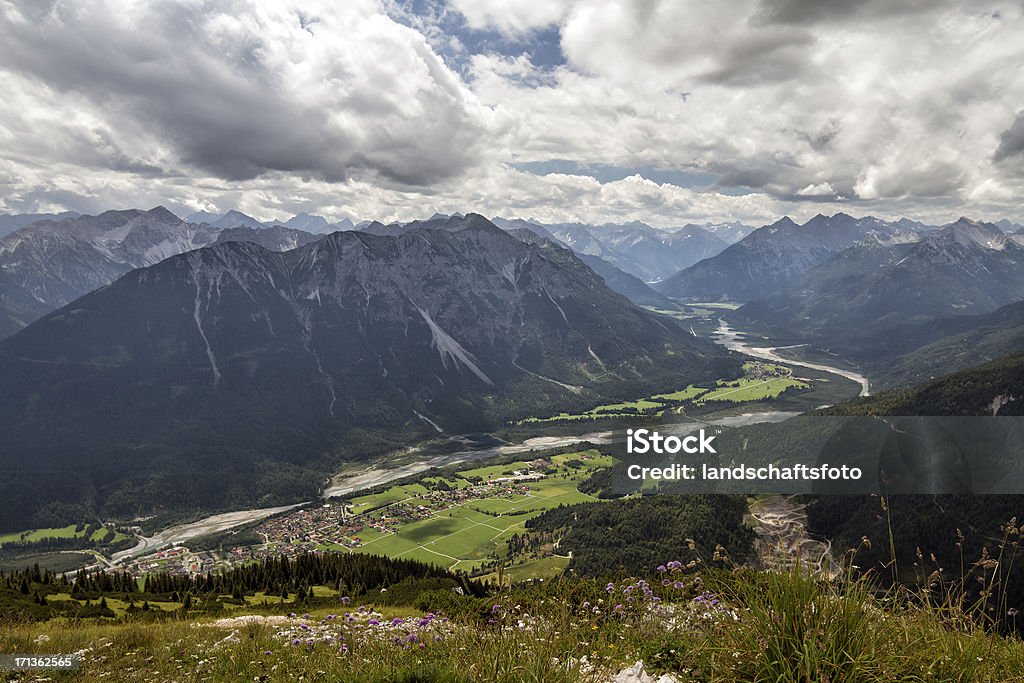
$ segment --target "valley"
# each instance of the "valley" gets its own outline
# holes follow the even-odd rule
[[[580,415],[521,421],[516,428],[522,438],[518,442],[493,445],[479,435],[430,440],[369,466],[348,468],[321,491],[324,504],[313,501],[287,506],[221,513],[145,535],[135,526],[136,545],[112,553],[92,566],[118,566],[139,574],[156,559],[163,570],[189,575],[275,556],[294,557],[304,552],[332,551],[381,553],[394,557],[407,557],[473,573],[490,574],[507,551],[503,545],[511,535],[523,532],[523,523],[553,505],[598,500],[577,490],[577,482],[613,462],[595,450],[586,451],[572,470],[563,464],[577,456],[543,456],[581,443],[601,448],[621,445],[628,420],[657,419],[666,432],[689,432],[703,425],[733,428],[766,422],[780,422],[799,413],[779,410],[780,398],[792,386],[809,390],[805,383],[792,379],[790,367],[756,361],[746,363],[746,380],[720,380],[707,387],[692,387],[635,401],[602,406]],[[569,560],[549,549],[510,557],[505,568],[511,575],[554,576]],[[519,489],[495,487],[493,482],[473,487],[466,483],[499,475],[522,481]],[[475,462],[506,462],[502,465],[476,468]],[[585,428],[565,434],[566,426],[574,424]],[[533,474],[545,466],[542,457],[550,457],[545,474]],[[448,486],[460,496],[451,501]],[[738,333],[731,332],[730,343],[737,343]],[[245,537],[250,545],[234,545]],[[436,472],[451,472],[447,479]],[[556,427],[558,434],[545,433]]]
[[[365,223],[358,232],[336,232],[312,218],[264,225],[242,214],[203,218],[199,228],[159,209],[43,222],[11,237],[7,249],[26,248],[25,236],[60,237],[77,225],[101,251],[130,235],[121,252],[126,259],[157,258],[134,252],[163,233],[198,235],[211,246],[148,264],[0,342],[0,363],[13,381],[0,417],[13,427],[3,435],[14,447],[51,453],[63,436],[46,446],[18,438],[21,429],[50,419],[25,387],[76,386],[70,413],[87,435],[111,428],[98,413],[107,386],[122,386],[144,411],[115,447],[115,460],[127,465],[134,448],[147,452],[146,470],[101,484],[105,517],[130,521],[125,511],[164,500],[164,516],[112,524],[115,543],[39,556],[56,569],[76,562],[143,572],[155,557],[161,569],[186,575],[306,552],[384,553],[479,575],[554,576],[570,558],[553,550],[554,536],[541,552],[513,553],[507,539],[526,533],[525,522],[562,503],[599,503],[577,484],[602,477],[621,449],[625,427],[639,421],[679,435],[706,425],[733,430],[869,397],[876,378],[811,335],[822,326],[806,316],[785,329],[774,312],[806,296],[778,285],[850,286],[832,273],[897,268],[916,257],[918,278],[936,249],[1004,269],[1017,246],[988,226],[963,219],[940,230],[838,214],[799,225],[789,219],[737,234],[732,246],[705,234],[699,226],[666,233],[642,224],[591,226],[486,219],[475,214],[444,216],[402,224]],[[1011,341],[1016,312],[992,314],[991,349]],[[111,453],[86,439],[83,457],[102,473]],[[161,470],[187,434],[185,469]],[[61,483],[70,502],[96,484],[70,479]],[[186,473],[221,456],[227,454],[204,483]],[[68,324],[86,343],[71,347],[54,340]],[[24,525],[17,538],[34,539],[61,535]],[[742,273],[747,279],[712,296],[713,284]],[[169,397],[154,392],[169,372],[179,377]],[[945,324],[919,336],[927,341],[959,328]],[[143,328],[167,335],[158,345],[145,342]],[[163,483],[142,503],[145,478]],[[198,509],[177,510],[181,500],[204,500]],[[126,305],[139,317],[120,330]],[[998,304],[1016,291],[1004,286],[991,300]],[[567,452],[579,456],[584,465],[566,469]],[[416,281],[430,274],[432,285],[421,292]],[[168,432],[162,409],[180,425]],[[672,262],[685,264],[681,275],[669,272]],[[754,290],[770,296],[744,302]],[[294,227],[316,224],[319,235]]]

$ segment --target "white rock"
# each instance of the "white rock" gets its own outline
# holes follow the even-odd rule
[[[677,678],[670,674],[664,674],[656,679],[646,672],[644,665],[642,661],[637,661],[634,665],[622,670],[611,679],[611,683],[679,683]]]

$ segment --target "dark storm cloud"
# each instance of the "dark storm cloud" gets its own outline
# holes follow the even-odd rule
[[[1024,110],[1018,113],[1013,124],[1000,135],[1000,143],[993,157],[994,161],[999,162],[1006,160],[1012,157],[1018,157],[1024,154]]]
[[[296,12],[226,1],[196,5],[170,2],[125,6],[105,2],[54,3],[46,13],[33,3],[19,3],[20,16],[11,9],[0,15],[0,40],[5,46],[4,69],[35,80],[59,93],[74,93],[102,111],[106,120],[145,130],[178,161],[227,180],[248,180],[272,171],[301,174],[341,182],[354,174],[369,174],[398,184],[421,185],[458,174],[471,164],[481,128],[464,89],[417,34],[391,23],[374,22],[354,11],[344,18],[346,29],[363,29],[358,39]],[[158,168],[115,153],[112,168],[150,173]]]
[[[724,47],[718,55],[716,65],[701,76],[703,81],[739,86],[785,81],[800,78],[813,68],[807,58],[807,50],[814,42],[814,36],[797,30],[764,34],[754,34]]]
[[[771,24],[809,24],[825,21],[840,21],[852,19],[873,19],[935,12],[942,6],[952,4],[941,0],[762,0],[752,17],[752,23]]]

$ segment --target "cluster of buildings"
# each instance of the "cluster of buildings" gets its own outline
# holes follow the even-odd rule
[[[360,534],[370,528],[382,534],[395,534],[404,525],[430,518],[454,507],[468,505],[477,500],[499,498],[512,499],[530,494],[529,482],[544,478],[542,474],[527,469],[504,474],[480,483],[462,487],[438,487],[404,500],[383,504],[379,507],[353,514],[351,504],[338,503],[294,511],[263,522],[255,531],[263,540],[262,544],[196,552],[179,545],[144,556],[127,565],[125,569],[135,576],[157,572],[167,572],[173,575],[196,575],[271,557],[293,557],[306,553],[342,549],[355,550],[364,544]]]
[[[210,551],[193,551],[184,546],[176,545],[139,558],[125,566],[124,570],[136,577],[151,573],[167,573],[177,576],[189,576],[211,572],[230,564],[224,560],[217,557],[217,553]]]

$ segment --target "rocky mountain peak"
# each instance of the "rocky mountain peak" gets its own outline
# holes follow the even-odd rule
[[[925,238],[936,245],[940,245],[944,243],[955,243],[965,247],[974,245],[993,250],[1003,250],[1006,246],[1008,241],[1005,234],[994,224],[972,220],[962,216],[955,222],[943,227],[939,232],[929,235]]]

